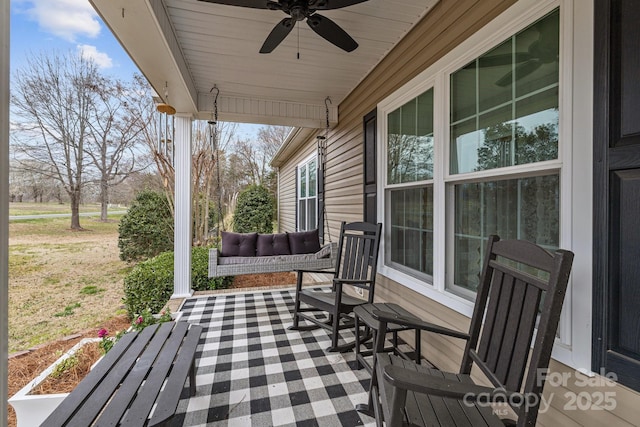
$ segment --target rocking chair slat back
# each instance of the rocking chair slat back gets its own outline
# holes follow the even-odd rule
[[[337,264],[337,278],[349,280],[367,280],[372,279],[376,269],[376,263],[377,257],[373,257],[373,248],[377,248],[377,241],[378,237],[374,227],[373,231],[359,227],[357,229],[348,228],[350,224],[345,226],[344,237],[340,244],[338,253],[344,255],[338,258],[338,262],[343,265]]]
[[[529,242],[508,240],[493,242],[490,246],[490,254],[485,261],[484,283],[480,284],[475,310],[472,320],[471,331],[472,339],[467,342],[460,373],[469,374],[474,361],[496,387],[503,387],[508,390],[537,393],[541,391],[540,381],[534,378],[539,369],[546,369],[555,337],[555,333],[573,257],[571,252],[559,250],[552,254]],[[536,327],[547,334],[537,334],[533,343]],[[527,372],[527,381],[522,384]]]
[[[490,426],[503,425],[503,421],[489,404],[480,400],[482,394],[500,393],[515,397],[517,392],[526,397],[524,404],[509,400],[519,427],[535,427],[544,380],[538,376],[548,368],[573,259],[573,253],[558,249],[552,254],[533,243],[521,240],[501,241],[498,236],[489,236],[468,337],[459,373],[444,373],[384,352],[375,353],[375,374],[372,378],[368,403],[357,409],[370,414],[373,407],[379,426],[383,419],[390,427],[407,426]],[[475,385],[470,374],[474,363],[494,386],[488,388]],[[400,318],[404,324],[437,333],[438,327],[425,322],[412,322],[405,318]],[[379,312],[382,331],[396,318],[392,315]],[[379,338],[376,348],[382,348],[383,340]]]

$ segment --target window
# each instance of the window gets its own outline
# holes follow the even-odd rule
[[[553,163],[531,170],[529,164],[558,160],[559,92],[559,12],[557,9],[450,75],[450,183],[447,191],[452,192],[453,206],[446,207],[455,213],[452,234],[453,258],[449,267],[453,269],[453,280],[448,285],[449,290],[470,297],[478,285],[485,239],[491,234],[498,234],[504,239],[526,239],[553,249],[559,246],[560,191],[558,165]],[[480,178],[474,178],[474,172],[491,171]],[[456,183],[462,177],[466,178],[464,183]]]
[[[386,263],[410,274],[429,278],[433,273],[433,151],[434,147],[433,126],[433,88],[427,91],[402,105],[387,116],[387,136],[386,159],[387,163],[386,202],[389,207],[386,223],[386,234],[390,237],[386,254]]]
[[[298,166],[297,211],[297,227],[299,231],[317,229],[317,159],[315,155]]]
[[[557,174],[539,176],[465,183],[453,185],[455,218],[454,235],[454,280],[452,289],[464,295],[466,291],[475,291],[479,283],[479,276],[487,237],[494,233],[505,239],[513,238],[533,241],[549,249],[557,248],[559,240],[559,178]]]
[[[599,201],[593,199],[593,16],[575,0],[520,0],[379,103],[377,124],[378,176],[377,206],[385,221],[380,270],[384,277],[465,316],[471,316],[486,236],[495,232],[503,238],[519,238],[531,240],[549,249],[560,247],[575,252],[570,286],[558,332],[560,345],[553,346],[554,358],[576,369],[591,367],[590,307],[592,303],[593,207]],[[395,131],[405,105],[428,91],[433,91],[433,165],[427,174],[406,160],[399,169],[385,157],[394,134],[411,133]],[[425,210],[430,218],[417,229],[428,230],[433,240],[430,274],[420,271],[419,245],[412,232],[416,217],[425,218]]]
[[[380,129],[384,183],[380,186],[384,196],[381,204],[385,211],[384,273],[405,283],[410,282],[423,287],[428,284],[441,293],[474,300],[487,236],[498,233],[503,239],[527,239],[551,249],[559,247],[562,161],[560,157],[560,47],[560,14],[557,8],[488,47],[474,58],[456,66],[442,67],[435,75],[426,73],[420,82],[407,84],[405,94],[396,94],[378,106],[383,119]]]

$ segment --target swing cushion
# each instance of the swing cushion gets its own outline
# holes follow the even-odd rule
[[[302,254],[317,253],[320,249],[318,228],[313,230],[300,232],[293,232],[287,233],[291,254]]]
[[[222,241],[221,256],[227,257],[234,256],[252,257],[256,255],[256,246],[258,235],[257,233],[235,233],[222,231]]]
[[[258,234],[257,241],[257,248],[256,255],[260,257],[261,256],[287,255],[291,254],[288,237],[286,233],[280,233],[278,234]]]

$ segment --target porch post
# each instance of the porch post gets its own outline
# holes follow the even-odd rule
[[[191,179],[191,156],[192,116],[188,114],[175,114],[174,164],[175,172],[175,193],[174,244],[174,290],[172,298],[184,298],[192,295],[191,284],[191,248],[192,244]]]
[[[9,173],[9,78],[10,71],[9,60],[9,27],[10,15],[9,0],[0,0],[0,65],[0,104],[0,420],[7,420],[8,379],[8,313],[8,237]]]

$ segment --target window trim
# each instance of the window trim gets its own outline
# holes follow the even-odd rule
[[[592,230],[584,226],[591,223],[592,189],[592,171],[583,168],[591,163],[592,130],[587,126],[580,127],[579,122],[592,123],[592,75],[593,47],[589,37],[593,32],[593,0],[574,8],[575,0],[521,0],[378,104],[378,152],[382,154],[378,160],[378,210],[388,216],[385,210],[386,184],[386,151],[387,117],[389,113],[431,87],[434,91],[434,177],[433,181],[434,201],[434,271],[432,283],[426,283],[383,263],[379,264],[379,272],[390,279],[468,317],[472,314],[473,302],[446,291],[446,268],[448,244],[448,221],[444,206],[452,206],[450,186],[462,182],[490,178],[515,178],[547,172],[560,171],[560,246],[574,251],[576,257],[559,330],[562,340],[554,348],[553,358],[581,370],[589,370],[591,365],[591,313],[578,315],[572,308],[591,307],[591,274],[590,270]],[[559,131],[558,159],[491,170],[451,175],[449,171],[449,143],[450,75],[473,60],[558,7],[560,11]],[[572,282],[580,283],[580,291],[574,294]],[[579,68],[582,72],[574,76],[572,71]],[[382,252],[386,248],[383,235]]]
[[[307,231],[318,227],[319,220],[318,215],[318,173],[319,169],[318,164],[317,153],[314,153],[303,160],[296,166],[296,212],[299,212],[296,216],[296,231]],[[305,228],[304,230],[300,228],[300,220],[299,216],[300,214],[299,201],[302,199],[306,201],[312,199],[312,198],[316,200],[316,217],[315,226],[312,228]],[[308,183],[309,172],[308,174],[308,165],[315,160],[316,164],[316,181],[315,196],[311,197],[307,196],[301,199],[301,174],[302,167],[307,166],[306,178],[307,192],[309,188]],[[308,214],[306,217],[307,222],[308,224]]]
[[[381,153],[379,162],[384,162],[381,167],[384,173],[378,181],[382,183],[383,189],[382,194],[378,193],[379,198],[383,198],[382,203],[386,205],[390,196],[390,192],[394,190],[400,190],[422,188],[429,186],[433,189],[434,183],[434,177],[427,179],[397,183],[389,183],[389,177],[387,173],[388,157],[387,137],[388,133],[388,114],[395,111],[430,90],[434,90],[434,86],[432,82],[427,81],[422,85],[415,86],[415,91],[410,92],[408,97],[404,96],[397,98],[395,103],[390,106],[388,110],[383,112],[381,116],[385,119],[383,127],[385,132],[383,138],[377,137],[378,144],[381,140],[382,145],[378,147],[377,152]],[[401,272],[405,275],[420,281],[428,283],[433,281],[432,275],[419,271],[395,262],[391,261],[388,253],[391,249],[388,242],[383,241],[382,245],[385,249],[382,251],[383,259],[382,265],[392,270]],[[384,234],[387,234],[391,226],[391,211],[383,211],[384,219]],[[433,101],[435,107],[435,92]]]

